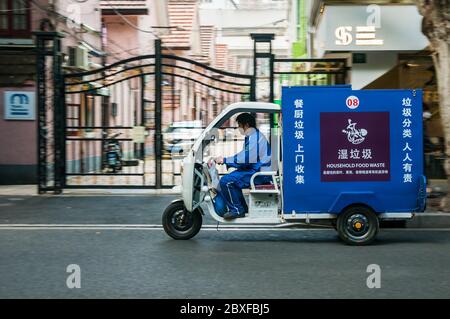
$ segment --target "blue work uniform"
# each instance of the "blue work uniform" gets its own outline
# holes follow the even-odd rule
[[[271,149],[267,139],[257,128],[249,128],[244,140],[244,149],[240,152],[232,156],[224,158],[224,164],[229,168],[235,168],[236,170],[222,177],[219,183],[219,191],[214,201],[215,208],[218,215],[223,216],[228,211],[235,215],[241,215],[247,212],[248,208],[241,189],[250,188],[250,180],[253,174],[262,170],[269,170],[271,165]],[[264,175],[255,179],[255,184],[265,183],[268,179]]]

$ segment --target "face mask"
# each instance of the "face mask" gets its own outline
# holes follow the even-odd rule
[[[238,129],[241,135],[245,135],[245,131],[244,128],[240,127],[238,127]]]

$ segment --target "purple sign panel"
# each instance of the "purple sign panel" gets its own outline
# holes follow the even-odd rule
[[[360,112],[356,113],[344,112],[321,112],[320,117],[321,163],[321,182],[371,181],[390,181],[390,137],[389,112]]]

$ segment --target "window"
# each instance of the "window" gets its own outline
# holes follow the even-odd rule
[[[25,37],[31,35],[30,16],[30,4],[29,0],[0,0],[0,36],[4,36]]]
[[[86,128],[86,132],[88,132],[92,131],[92,127],[95,126],[95,117],[94,119],[95,111],[95,96],[93,95],[86,94],[85,96],[84,111],[84,126],[89,128]]]
[[[67,131],[67,135],[70,136],[77,136],[79,132],[80,122],[80,106],[82,105],[75,103],[66,103],[67,112],[66,114],[67,126],[70,127],[74,127],[72,128],[68,128]]]

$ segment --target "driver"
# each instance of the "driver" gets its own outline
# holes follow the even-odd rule
[[[215,160],[217,164],[225,164],[228,170],[231,167],[237,169],[232,172],[223,176],[220,180],[218,193],[214,200],[214,205],[217,213],[225,219],[232,219],[244,216],[249,211],[241,189],[250,188],[250,180],[253,174],[261,170],[270,170],[271,160],[271,151],[270,146],[265,136],[256,127],[256,121],[254,116],[249,113],[241,113],[236,119],[240,133],[245,136],[244,143],[244,148],[241,152],[229,157],[216,157]],[[265,182],[267,176],[259,176],[259,182]]]

